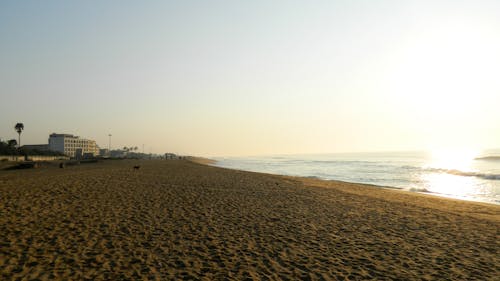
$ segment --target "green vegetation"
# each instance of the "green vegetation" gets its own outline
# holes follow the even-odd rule
[[[11,139],[6,142],[2,141],[0,141],[0,155],[29,155],[36,156],[34,155],[55,156],[64,156],[64,154],[60,152],[54,151],[45,151],[33,149],[19,148],[16,147],[18,144],[16,140],[15,139]]]
[[[14,139],[6,142],[0,141],[0,155],[19,155],[19,154],[16,148],[17,143],[18,142]]]
[[[21,155],[16,147],[18,142],[14,139],[13,139],[6,142],[2,141],[0,141],[0,155]]]
[[[12,139],[5,142],[0,140],[0,155],[16,155],[47,156],[65,156],[63,153],[55,151],[44,150],[30,149],[21,147],[21,137],[20,139],[21,134],[24,129],[24,123],[17,123],[14,128],[16,132],[17,132],[19,136],[18,140]]]

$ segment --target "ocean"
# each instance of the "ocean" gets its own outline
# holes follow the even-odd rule
[[[326,180],[336,180],[349,182],[370,184],[380,186],[398,188],[412,192],[421,192],[458,199],[500,204],[500,155],[500,151],[487,151],[480,153],[460,153],[450,152],[444,153],[407,152],[373,153],[352,153],[297,155],[286,155],[247,157],[234,157],[216,158],[216,166],[241,170],[294,176],[311,177]]]

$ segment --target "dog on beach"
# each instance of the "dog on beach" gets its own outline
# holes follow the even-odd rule
[[[139,170],[140,168],[139,164],[138,166],[134,166],[133,169],[135,170]]]

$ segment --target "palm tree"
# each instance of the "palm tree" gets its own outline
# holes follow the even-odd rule
[[[22,123],[17,123],[15,126],[15,130],[16,130],[19,136],[18,147],[22,146],[21,145],[21,141],[20,138],[21,134],[24,129],[24,124]]]

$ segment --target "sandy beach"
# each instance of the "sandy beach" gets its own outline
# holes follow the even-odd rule
[[[59,169],[55,164],[35,169],[0,171],[0,280],[500,280],[500,206],[454,200],[357,184],[288,177],[229,170],[181,160],[160,161],[111,160]],[[136,165],[142,166],[138,171],[132,168]]]

